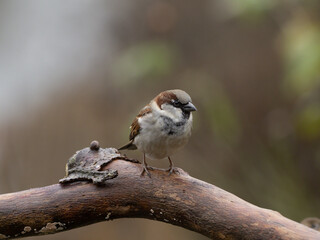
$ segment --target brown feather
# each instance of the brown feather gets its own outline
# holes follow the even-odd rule
[[[134,138],[138,135],[140,130],[140,126],[138,120],[141,117],[151,112],[152,111],[149,105],[148,105],[142,109],[132,123],[130,127],[130,133],[129,138],[130,142],[123,146],[118,149],[119,150],[125,150],[123,149],[133,150],[137,149],[136,145],[134,143],[133,145]]]
[[[129,140],[133,140],[138,134],[140,130],[140,126],[138,120],[141,117],[147,114],[152,112],[152,111],[149,105],[148,105],[142,109],[132,123],[130,127],[130,131]]]
[[[170,91],[165,91],[161,93],[154,99],[155,101],[159,107],[161,109],[162,104],[166,103],[170,103],[173,100],[177,100],[177,96],[172,92],[169,90]]]

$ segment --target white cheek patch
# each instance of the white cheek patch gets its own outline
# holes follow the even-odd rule
[[[161,114],[170,118],[172,118],[173,121],[180,121],[182,119],[183,115],[182,110],[179,108],[177,108],[169,104],[165,103],[166,104],[162,104],[161,106],[163,110],[162,109]]]

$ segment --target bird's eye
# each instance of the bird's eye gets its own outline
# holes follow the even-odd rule
[[[174,102],[172,103],[174,107],[180,107],[181,105],[181,101],[180,103],[177,99],[176,101],[172,101]]]

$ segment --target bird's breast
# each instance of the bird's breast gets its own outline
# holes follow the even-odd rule
[[[187,143],[191,133],[192,118],[190,119],[184,119],[176,121],[166,116],[160,116],[156,118],[143,119],[145,120],[139,122],[141,128],[139,134],[135,137],[134,143],[138,149],[147,154],[148,157],[152,159],[161,159],[171,155],[177,150],[182,147]]]

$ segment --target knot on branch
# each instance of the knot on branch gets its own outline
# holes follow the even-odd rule
[[[118,150],[114,148],[100,148],[100,145],[98,141],[95,140],[91,142],[90,147],[85,148],[76,152],[68,161],[66,165],[66,177],[59,180],[59,183],[65,184],[77,181],[88,181],[94,184],[104,184],[106,180],[112,179],[118,176],[118,171],[114,169],[109,169],[105,167],[112,161],[116,159],[120,159],[136,163],[140,163],[138,160],[130,159],[125,156],[122,156]]]
[[[104,169],[102,172],[102,168],[104,167],[113,160],[117,158],[123,158],[116,148],[105,148],[107,149],[100,148],[99,141],[94,141],[90,144],[90,148],[88,147],[76,152],[68,161],[66,165],[66,177],[58,181],[62,184],[64,184],[76,181],[81,181],[81,180],[93,182],[95,184],[103,184],[106,180],[114,178],[118,176],[117,170],[111,169]]]

